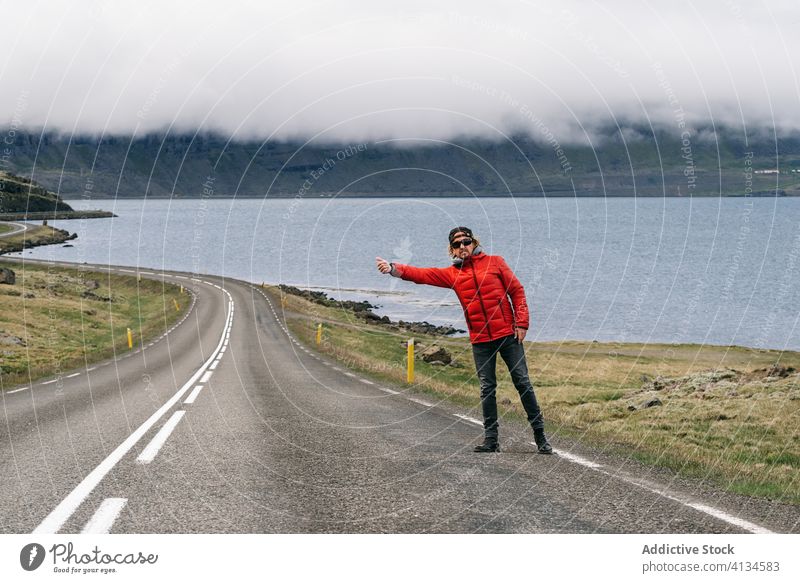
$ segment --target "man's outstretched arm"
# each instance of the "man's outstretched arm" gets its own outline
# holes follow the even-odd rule
[[[396,263],[391,263],[379,257],[376,257],[376,263],[378,268],[381,273],[388,273],[396,277],[419,284],[433,285],[434,286],[452,288],[454,282],[451,268],[422,268]]]

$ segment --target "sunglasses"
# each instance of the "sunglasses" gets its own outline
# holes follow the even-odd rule
[[[459,249],[462,245],[466,247],[467,246],[471,245],[473,243],[473,239],[468,237],[462,239],[458,241],[454,241],[454,242],[450,244],[453,249]]]

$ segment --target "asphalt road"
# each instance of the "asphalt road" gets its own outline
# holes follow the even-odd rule
[[[725,494],[606,453],[601,445],[591,448],[555,435],[551,440],[560,455],[536,455],[529,428],[503,421],[504,451],[499,454],[475,454],[471,450],[482,434],[478,411],[461,410],[396,386],[380,385],[348,371],[295,341],[285,328],[279,304],[250,283],[203,275],[194,281],[185,274],[142,272],[144,277],[161,277],[185,284],[196,299],[185,319],[153,344],[112,360],[3,393],[0,445],[0,532],[222,533],[369,532],[420,533],[678,532],[689,533],[800,532],[800,512],[794,507]]]
[[[12,236],[27,230],[31,227],[28,224],[24,223],[6,221],[2,221],[2,224],[6,224],[14,226],[15,228],[9,231],[4,233],[0,233],[0,238]]]

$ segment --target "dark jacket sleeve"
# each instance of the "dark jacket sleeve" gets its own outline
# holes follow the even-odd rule
[[[419,284],[425,284],[440,287],[452,288],[454,281],[452,268],[424,268],[396,263],[392,263],[393,267],[392,275]]]
[[[510,297],[514,312],[516,326],[521,328],[528,329],[530,324],[529,311],[526,299],[524,288],[514,273],[502,257],[498,256],[496,259],[506,292]]]

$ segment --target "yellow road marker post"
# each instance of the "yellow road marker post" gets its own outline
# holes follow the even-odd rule
[[[409,384],[414,382],[414,339],[410,338],[407,343],[407,381]]]
[[[180,307],[179,304],[175,298],[173,298],[173,300],[176,311],[180,311]]]
[[[130,328],[127,328],[127,334],[128,348],[131,349],[133,348],[133,344],[132,331]]]
[[[316,337],[316,343],[318,346],[321,342],[322,334],[322,323],[319,323],[317,328]]]

